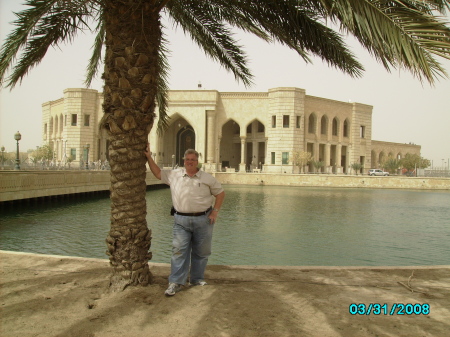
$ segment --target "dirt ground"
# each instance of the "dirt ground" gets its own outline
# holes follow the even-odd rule
[[[181,336],[384,336],[450,336],[450,267],[395,267],[377,268],[333,267],[275,267],[207,266],[207,286],[186,287],[172,298],[164,296],[170,266],[163,264],[151,264],[151,270],[154,276],[154,283],[146,287],[130,287],[119,293],[108,293],[110,267],[107,260],[41,255],[0,251],[0,336],[62,336],[66,337],[103,336]],[[359,310],[351,303],[368,305],[373,304],[387,305],[367,314],[350,314],[350,310]],[[394,304],[407,304],[402,313],[401,306],[394,308]]]

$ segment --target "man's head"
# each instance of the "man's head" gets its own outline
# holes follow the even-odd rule
[[[184,165],[186,169],[197,169],[198,163],[199,153],[196,151],[192,149],[189,149],[185,151],[184,158]]]
[[[195,155],[195,156],[198,161],[199,155],[199,154],[196,150],[192,149],[187,149],[185,152],[184,157],[185,159],[187,155],[193,155],[191,154]]]

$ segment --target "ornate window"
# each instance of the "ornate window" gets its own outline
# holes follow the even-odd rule
[[[313,134],[315,133],[316,125],[316,116],[313,114],[312,113],[309,117],[308,124],[308,133],[312,133]]]
[[[333,136],[337,136],[338,134],[338,122],[336,118],[334,118],[332,122],[332,134]]]
[[[321,134],[326,135],[328,130],[327,118],[324,114],[324,116],[322,116],[321,121]]]
[[[344,122],[343,129],[343,137],[349,137],[349,124],[347,120],[347,118]]]

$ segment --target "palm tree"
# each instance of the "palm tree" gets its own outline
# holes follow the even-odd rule
[[[359,172],[362,168],[363,167],[361,163],[360,162],[356,162],[351,164],[351,168],[354,170],[356,175],[358,175],[358,170]]]
[[[318,161],[312,160],[311,162],[313,166],[315,169],[315,173],[319,173],[322,167],[324,167],[325,164],[324,161]]]
[[[161,129],[167,122],[166,113],[167,44],[160,16],[165,15],[186,33],[211,57],[216,60],[247,86],[252,84],[252,75],[247,67],[245,54],[233,36],[232,28],[241,29],[267,41],[277,41],[296,51],[304,61],[310,62],[310,55],[317,55],[329,64],[354,77],[360,76],[364,69],[344,43],[343,34],[352,34],[388,69],[402,67],[408,69],[418,78],[432,83],[439,76],[448,76],[435,57],[450,58],[450,30],[441,19],[432,15],[436,12],[443,13],[450,8],[449,0],[400,0],[396,1],[352,0],[173,0],[26,0],[27,9],[17,14],[16,27],[6,39],[0,52],[0,84],[11,88],[20,83],[29,70],[41,61],[49,47],[69,42],[82,30],[91,28],[97,33],[85,83],[89,85],[101,63],[103,46],[105,46],[104,67],[104,115],[101,125],[108,133],[111,171],[111,228],[106,240],[113,273],[110,286],[113,290],[124,289],[127,285],[146,284],[152,279],[148,265],[151,234],[146,222],[145,179],[146,172],[144,152],[149,133],[155,121],[155,106],[159,108],[158,124]],[[327,26],[328,22],[339,24],[342,34]]]
[[[397,173],[397,169],[398,170],[400,165],[400,161],[398,159],[391,156],[383,163],[382,167],[390,173],[393,174]]]
[[[310,152],[300,151],[298,152],[294,152],[293,155],[293,159],[294,165],[298,166],[299,168],[299,173],[303,172],[306,165],[311,162],[312,158],[312,154]]]

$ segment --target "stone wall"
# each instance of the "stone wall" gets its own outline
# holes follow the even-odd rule
[[[208,171],[221,171],[231,167],[241,172],[257,170],[264,164],[265,172],[279,173],[287,164],[292,165],[294,153],[309,152],[315,161],[323,164],[321,173],[351,173],[351,163],[361,163],[365,170],[376,167],[385,153],[405,154],[410,152],[411,145],[391,143],[386,147],[386,142],[379,151],[381,142],[372,141],[372,106],[359,103],[339,101],[307,95],[304,89],[289,87],[270,88],[267,92],[220,92],[216,90],[168,90],[168,126],[162,134],[156,132],[157,119],[149,137],[154,160],[161,166],[183,165],[184,150],[192,146],[200,153],[200,160]],[[88,156],[90,162],[109,160],[107,153],[108,143],[105,130],[99,130],[99,122],[102,116],[102,94],[93,89],[69,88],[64,91],[64,98],[44,103],[42,107],[43,115],[43,140],[55,149],[55,161],[64,164],[71,155],[76,158],[73,164],[77,166],[84,164]],[[310,163],[307,172],[315,171],[313,163]],[[415,147],[414,151],[420,154],[420,147]],[[372,144],[378,144],[375,150]]]
[[[223,184],[268,185],[318,187],[363,188],[419,189],[424,190],[450,190],[450,178],[389,176],[390,177],[373,177],[365,175],[354,176],[348,175],[304,174],[244,173],[227,173],[217,172],[213,174]],[[33,198],[101,191],[108,191],[110,187],[110,176],[109,171],[65,171],[31,172],[0,171],[0,202]],[[160,185],[162,181],[158,180],[148,171],[146,181],[147,185]]]
[[[290,186],[321,187],[354,188],[379,188],[402,189],[439,190],[450,190],[450,178],[436,178],[393,176],[386,177],[361,175],[356,176],[348,175],[307,174],[280,174],[246,173],[221,173],[219,172],[214,175],[223,184],[269,185]]]
[[[108,191],[110,188],[110,171],[104,171],[27,171],[0,171],[0,202],[25,199],[34,198],[92,192],[99,191]],[[155,178],[149,171],[146,179],[147,185],[160,184],[160,181]]]
[[[397,143],[380,141],[376,141],[372,140],[371,151],[371,161],[372,165],[371,168],[381,168],[384,161],[390,157],[398,159],[404,158],[406,154],[416,154],[420,156],[421,150],[421,146],[413,144],[401,144]]]

